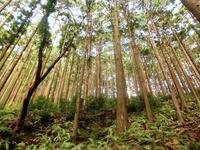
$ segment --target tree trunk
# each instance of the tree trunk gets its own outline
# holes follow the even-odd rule
[[[2,20],[0,24],[0,29],[12,15],[17,9],[19,7],[17,6],[11,11],[13,12],[11,12]]]
[[[113,23],[113,39],[114,49],[115,55],[114,53],[115,58],[116,74],[117,95],[117,133],[120,133],[125,131],[128,129],[128,125],[127,108],[127,102],[126,85],[125,80],[123,67],[122,60],[121,48],[120,41],[119,28],[118,13],[118,9],[117,0],[114,0],[114,9],[113,16],[114,16]]]
[[[186,8],[194,15],[199,22],[200,22],[200,5],[199,1],[195,0],[181,0],[181,1]]]
[[[200,102],[199,97],[197,92],[192,84],[192,83],[185,70],[183,67],[182,63],[180,62],[176,54],[171,42],[170,42],[168,37],[165,35],[165,36],[169,42],[171,48],[171,52],[173,53],[171,53],[167,52],[172,55],[173,54],[174,57],[176,62],[177,62],[186,80],[189,86],[190,90],[193,94],[197,103],[199,106],[200,108]]]
[[[13,89],[13,91],[8,99],[9,99],[10,103],[9,101],[8,107],[9,106],[13,103],[14,103],[18,104],[19,102],[18,103],[17,98],[18,94],[17,96],[18,93],[23,93],[21,92],[22,90],[20,92],[20,89],[24,89],[24,87],[27,83],[30,78],[30,76],[32,76],[33,71],[34,73],[35,68],[35,64],[32,65],[32,64],[28,67],[31,69],[23,74],[25,74],[23,78],[20,82],[20,84],[17,84],[17,89],[16,87],[14,91]]]
[[[98,53],[96,57],[97,57],[96,60],[96,88],[95,93],[96,97],[99,97],[101,93],[101,50],[102,38],[100,35],[99,39],[98,48],[97,46]]]
[[[7,56],[5,51],[5,54],[3,51],[2,56],[3,56],[0,62],[0,73],[3,69],[4,66],[5,68],[5,63],[6,63],[8,59],[11,55],[13,51],[17,45],[20,39],[18,38],[13,47],[11,48],[13,49],[8,50],[7,54],[8,52]],[[2,79],[4,75],[2,73],[1,77]],[[12,57],[15,58],[17,54],[16,54]],[[10,67],[8,64],[7,68],[9,66]],[[13,62],[12,60],[11,62]],[[5,70],[7,70],[6,68]]]
[[[9,5],[12,0],[7,0],[7,2],[6,0],[0,8],[0,14],[2,10],[8,5]]]
[[[127,11],[124,3],[124,9],[123,13],[126,20],[126,22],[128,26],[129,36],[130,34],[131,40],[131,48],[132,52],[131,55],[132,53],[132,58],[133,58],[136,69],[136,73],[138,74],[137,77],[138,75],[140,86],[140,90],[143,92],[141,92],[144,99],[146,111],[147,113],[147,117],[150,122],[153,122],[153,117],[150,106],[148,97],[147,92],[148,94],[147,88],[147,84],[145,79],[145,75],[144,71],[142,67],[142,63],[140,58],[138,49],[135,42],[135,37],[132,30],[131,29],[130,21],[127,14],[126,13],[128,10]]]
[[[155,42],[154,42],[152,34],[149,26],[147,22],[148,34],[149,32],[149,38],[151,43],[156,56],[161,69],[167,83],[172,99],[173,104],[175,109],[176,115],[179,122],[184,122],[179,106],[179,105],[176,98],[175,92],[169,80],[165,69],[163,65],[164,64],[161,58]]]
[[[65,98],[67,100],[68,99],[69,91],[70,84],[72,75],[72,68],[74,67],[75,59],[74,61],[75,51],[72,55],[72,57],[70,67],[68,78],[67,80],[65,92],[64,91],[63,98]],[[77,58],[77,65],[79,62],[78,63],[79,59]]]
[[[17,128],[15,129],[17,133],[18,132],[19,132],[23,126],[24,124],[25,119],[27,115],[28,107],[30,100],[34,92],[38,86],[40,82],[39,81],[35,81],[33,85],[30,87],[28,92],[24,100],[23,99],[23,104],[21,114],[18,120]]]
[[[92,62],[91,52],[92,44],[92,18],[91,13],[90,11],[92,10],[88,9],[86,15],[87,13],[87,27],[86,31],[88,35],[86,38],[85,48],[86,50],[86,69],[84,86],[84,90],[83,105],[84,109],[86,105],[86,101],[88,97],[89,89],[89,85],[91,73],[91,68],[92,70],[91,66]]]
[[[80,103],[82,92],[83,79],[84,75],[85,68],[86,58],[86,51],[85,49],[84,56],[84,57],[82,61],[82,68],[80,73],[81,75],[79,79],[79,81],[80,81],[78,86],[77,93],[76,105],[74,117],[73,126],[73,133],[72,131],[73,136],[72,139],[75,144],[77,141],[78,134],[79,120],[80,107]]]
[[[194,72],[194,74],[198,80],[199,82],[200,80],[200,72],[197,65],[196,64],[193,60],[193,59],[183,43],[180,39],[176,33],[176,32],[172,27],[169,21],[168,23],[170,27],[173,32],[174,35],[177,40],[178,43],[181,48],[186,60],[187,60],[187,62],[191,65],[192,69]]]
[[[8,80],[8,79],[12,73],[17,64],[21,58],[23,54],[23,53],[27,48],[31,41],[37,30],[37,27],[33,32],[29,39],[28,40],[25,45],[22,49],[19,55],[18,57],[17,55],[17,58],[13,63],[11,67],[7,73],[6,73],[4,78],[3,79],[0,83],[0,91],[1,91],[3,87],[6,83]]]

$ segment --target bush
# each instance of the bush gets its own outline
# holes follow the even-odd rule
[[[105,98],[101,97],[103,96],[97,97],[93,96],[89,96],[86,103],[86,111],[89,112],[93,113],[102,112],[103,109],[104,111],[105,102]]]
[[[76,107],[76,105],[77,95],[73,96],[73,97],[71,101],[67,101],[66,106],[66,113],[65,114],[67,121],[69,120],[73,120]],[[82,103],[82,98],[81,100],[81,105]]]
[[[86,103],[86,111],[90,113],[96,113],[105,112],[116,108],[116,101],[117,103],[116,99],[106,99],[106,98],[102,96],[98,97],[93,96],[89,96]]]
[[[150,94],[148,94],[149,101],[151,108],[155,108],[154,109],[162,107],[161,106],[161,101],[160,97],[154,96]]]
[[[44,96],[39,96],[39,97],[35,99],[35,100],[30,103],[29,108],[29,117],[31,121],[36,122],[42,123],[43,121],[43,123],[47,122],[48,124],[49,120],[48,119],[53,115],[59,113],[59,110],[57,106],[51,101]]]
[[[142,96],[135,96],[137,97],[132,97],[132,98],[128,100],[128,106],[127,109],[128,107],[128,112],[139,112],[143,111],[145,107],[144,100],[143,100]]]
[[[169,94],[167,95],[161,95],[157,96],[158,100],[159,98],[161,102],[163,102],[167,101],[171,99],[171,95]]]
[[[140,112],[144,110],[145,108],[144,98],[141,96],[135,96],[137,97],[132,97],[132,98],[128,100],[128,112]],[[155,109],[156,108],[160,108],[161,104],[161,100],[160,97],[156,97],[151,95],[151,94],[148,93],[148,97],[150,105],[150,107]]]
[[[110,98],[111,99],[106,99],[106,101],[104,105],[104,108],[107,110],[111,110],[116,109],[117,103],[117,99],[113,98],[112,99]]]

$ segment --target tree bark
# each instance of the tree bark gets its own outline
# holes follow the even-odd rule
[[[102,38],[100,35],[99,39],[98,48],[97,46],[98,53],[96,57],[97,57],[96,60],[96,88],[95,93],[96,97],[99,97],[101,93],[101,50]]]
[[[120,133],[125,131],[128,129],[128,125],[127,108],[127,100],[126,85],[125,80],[123,67],[122,60],[121,48],[119,30],[118,11],[118,9],[117,0],[114,0],[114,8],[113,17],[114,15],[113,24],[113,39],[114,49],[115,55],[114,53],[115,58],[116,74],[117,95],[117,133]]]
[[[193,14],[196,19],[200,22],[200,3],[196,0],[181,0],[182,4]]]

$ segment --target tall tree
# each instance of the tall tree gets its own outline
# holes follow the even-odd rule
[[[41,74],[43,61],[43,53],[44,49],[48,46],[50,38],[49,27],[48,23],[48,19],[51,13],[53,13],[55,10],[56,2],[58,1],[54,0],[48,0],[46,5],[44,7],[45,13],[40,23],[39,33],[41,34],[41,41],[38,52],[38,60],[36,72],[35,77],[33,83],[29,89],[26,96],[23,101],[22,111],[21,112],[16,129],[16,131],[20,131],[24,124],[24,121],[27,115],[28,107],[30,100],[34,92],[39,85],[46,77],[49,73],[54,67],[70,48],[74,39],[81,24],[81,22],[79,25],[75,30],[71,36],[64,50],[64,51],[61,52],[58,57],[54,60],[43,74]]]
[[[123,12],[128,28],[129,35],[131,39],[131,51],[132,59],[134,60],[134,64],[136,69],[137,76],[139,79],[139,83],[142,95],[144,99],[147,115],[148,120],[151,122],[153,122],[153,116],[151,110],[147,93],[148,92],[147,88],[147,84],[145,78],[144,71],[142,67],[142,63],[140,59],[139,52],[138,48],[135,41],[135,37],[133,28],[131,27],[130,16],[129,10],[127,9],[125,1],[123,3]]]
[[[118,13],[119,15],[118,4],[117,0],[114,0],[113,17],[113,35],[114,53],[115,58],[116,76],[117,95],[117,133],[123,132],[127,130],[128,129],[128,125],[127,108],[127,100],[126,85],[125,81],[124,72],[122,61],[121,46],[120,41],[119,22]]]

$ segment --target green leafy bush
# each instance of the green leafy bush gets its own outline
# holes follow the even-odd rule
[[[86,103],[86,111],[89,113],[99,113],[108,111],[116,108],[116,101],[117,103],[116,99],[106,99],[106,98],[102,96],[98,97],[93,96],[89,96]]]
[[[144,110],[145,106],[142,96],[135,96],[137,97],[133,97],[128,100],[128,104],[127,109],[128,107],[128,112],[142,112],[140,111]]]
[[[19,109],[18,106],[14,106],[16,107],[1,107],[0,110],[0,124],[3,123],[7,122],[14,121],[16,116],[17,116],[17,113]]]
[[[89,112],[94,113],[101,112],[104,108],[105,103],[105,99],[103,97],[99,97],[89,96],[86,103],[86,111]]]
[[[145,108],[144,98],[141,96],[134,96],[136,97],[131,97],[128,101],[128,112],[140,112],[144,110]],[[161,101],[159,97],[156,97],[148,93],[148,97],[151,108],[157,109],[155,108],[160,108],[161,104]]]
[[[49,123],[50,120],[49,120],[51,116],[53,116],[55,114],[59,113],[59,110],[57,106],[51,101],[44,96],[39,96],[39,97],[35,99],[35,100],[30,103],[29,108],[29,119],[34,122],[37,123],[37,122],[40,123]]]
[[[66,110],[65,113],[66,111],[65,115],[68,122],[68,120],[73,120],[76,107],[77,95],[76,95],[74,96],[73,96],[72,100],[68,101],[67,101],[66,106]],[[82,106],[83,101],[81,98],[80,102],[81,104],[80,105]]]
[[[171,100],[171,95],[170,94],[168,95],[160,95],[155,98],[160,99],[161,102],[163,102]]]

